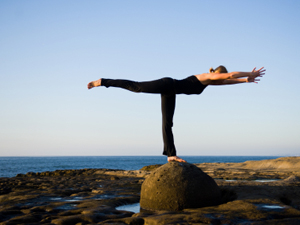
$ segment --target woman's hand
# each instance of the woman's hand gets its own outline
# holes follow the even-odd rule
[[[250,82],[259,83],[257,82],[261,80],[259,79],[254,78],[256,77],[250,77],[250,76],[246,78],[247,83]]]
[[[262,77],[265,73],[263,72],[267,71],[263,68],[265,67],[263,67],[258,70],[256,70],[256,67],[252,70],[251,75],[250,74],[247,78],[247,82],[250,82],[259,83],[256,81],[260,81],[260,79],[255,79],[258,77]]]
[[[263,67],[258,70],[256,70],[256,66],[252,71],[251,73],[251,77],[256,77],[254,78],[258,77],[262,77],[265,73],[263,72],[267,71],[263,68],[265,67]]]

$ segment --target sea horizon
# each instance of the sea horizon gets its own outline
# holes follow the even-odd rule
[[[38,155],[27,156],[29,155],[21,156],[23,155],[19,156],[0,156],[0,160],[2,158],[64,158],[68,157],[75,158],[84,158],[101,157],[105,158],[105,157],[109,158],[116,157],[147,157],[162,158],[166,160],[167,162],[167,156],[161,155],[43,155],[40,156]],[[205,158],[210,157],[241,157],[252,158],[250,157],[257,158],[262,158],[266,157],[268,158],[272,158],[277,157],[275,158],[284,157],[299,157],[300,155],[177,155],[182,158],[185,157],[197,157],[197,158],[201,157]]]
[[[13,177],[19,174],[25,174],[29,172],[33,172],[35,173],[40,172],[62,170],[85,169],[105,169],[128,170],[139,170],[145,166],[159,164],[164,164],[168,162],[166,156],[0,156],[0,177]],[[190,156],[180,156],[189,163],[229,163],[234,163],[257,160],[274,159],[282,157],[290,157],[288,156],[223,156]]]

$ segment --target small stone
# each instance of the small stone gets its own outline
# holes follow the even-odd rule
[[[161,164],[154,164],[156,165],[151,165],[145,166],[142,168],[140,169],[146,171],[151,171],[158,168],[159,167],[163,165]]]
[[[29,172],[25,174],[27,175],[26,176],[32,177],[30,176],[36,176],[36,173],[34,172]]]
[[[293,183],[296,182],[300,182],[300,178],[296,176],[293,175],[283,180],[285,182]]]
[[[93,192],[91,193],[94,193],[99,194],[100,192],[100,194],[104,192],[103,189],[95,189],[91,191]]]

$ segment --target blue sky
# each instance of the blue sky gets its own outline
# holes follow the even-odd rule
[[[299,155],[300,151],[300,76],[299,71],[300,1],[252,0],[206,1],[202,0],[172,1],[105,0],[71,1],[4,1],[0,2],[0,129],[0,156],[66,156],[89,155],[162,155],[160,95],[138,94],[119,89],[101,87],[87,90],[86,83],[99,78],[121,78],[141,81],[169,77],[181,79],[191,75],[208,72],[209,68],[224,64],[229,71],[250,71],[255,67],[265,67],[267,71],[259,84],[244,84],[224,86],[210,86],[200,95],[179,95],[177,98],[173,129],[178,155]]]

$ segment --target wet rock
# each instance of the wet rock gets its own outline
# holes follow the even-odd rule
[[[11,192],[11,188],[4,187],[0,189],[0,195],[3,195]]]
[[[41,206],[43,207],[40,206],[36,206],[28,209],[24,209],[21,211],[25,214],[36,213],[45,213],[46,211],[45,207]]]
[[[41,216],[37,215],[20,215],[22,216],[18,216],[13,218],[9,220],[9,224],[31,224],[39,222],[41,218]]]
[[[214,180],[197,167],[191,164],[187,163],[170,162],[155,170],[147,177],[142,185],[140,205],[142,209],[159,210],[167,210],[176,211],[188,208],[195,208],[219,204],[221,201],[221,192]]]
[[[147,171],[151,171],[158,168],[159,167],[163,165],[161,164],[154,164],[156,165],[143,166],[145,167],[141,168],[141,170]]]
[[[284,219],[275,219],[267,221],[261,221],[252,223],[252,225],[299,225],[300,223],[300,218],[286,218]]]
[[[118,219],[106,220],[102,222],[98,223],[101,224],[109,224],[113,225],[111,224],[126,225],[143,225],[145,222],[143,218],[131,217],[126,217],[128,218]]]
[[[51,223],[58,225],[65,225],[76,224],[81,222],[85,222],[84,221],[81,217],[80,215],[77,215],[73,216],[69,216],[61,217],[57,219],[52,220]]]

